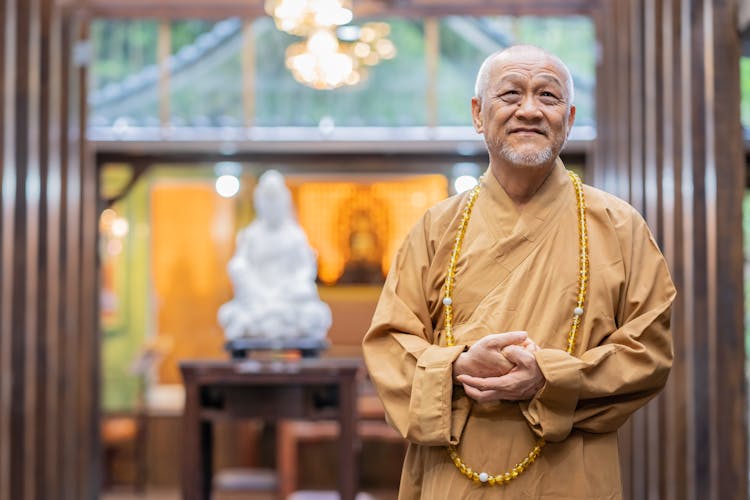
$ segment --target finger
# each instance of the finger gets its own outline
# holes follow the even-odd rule
[[[496,377],[492,380],[484,379],[484,382],[479,382],[480,387],[473,386],[465,383],[463,387],[470,387],[475,391],[484,395],[491,394],[493,398],[510,401],[514,401],[523,399],[522,394],[524,387],[521,382],[516,377],[506,376],[501,377]]]
[[[487,402],[499,400],[500,398],[495,391],[483,391],[471,386],[464,385],[464,391],[466,395],[478,402]]]
[[[528,335],[526,331],[510,331],[512,332],[507,332],[489,335],[485,337],[488,346],[493,348],[502,349],[507,346],[521,343],[527,339]]]
[[[502,354],[506,357],[507,360],[516,365],[528,366],[531,363],[535,362],[534,354],[525,348],[515,345],[511,345],[506,347],[502,350]]]
[[[538,345],[530,338],[528,338],[523,342],[522,341],[521,346],[525,348],[527,351],[534,352],[540,349]]]
[[[477,377],[466,375],[460,375],[456,379],[464,385],[472,387],[480,391],[491,391],[506,390],[508,387],[508,374],[500,377]],[[509,379],[512,383],[513,378]]]
[[[477,401],[486,401],[499,400],[516,401],[529,399],[539,388],[529,387],[528,380],[523,375],[514,372],[501,377],[492,377],[484,378],[464,376],[462,383],[465,392]]]
[[[478,387],[465,383],[463,384],[464,392],[473,399],[479,402],[497,401],[498,400],[515,401],[524,400],[530,398],[526,394],[528,387],[514,383],[513,385],[507,386],[508,379],[496,384],[499,386],[494,389]],[[479,384],[482,385],[481,381]]]

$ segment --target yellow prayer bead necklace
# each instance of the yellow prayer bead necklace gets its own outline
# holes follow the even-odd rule
[[[573,318],[567,341],[567,353],[572,355],[575,347],[576,336],[584,310],[584,306],[587,289],[589,263],[588,252],[588,241],[586,217],[586,208],[582,183],[578,175],[571,171],[567,171],[576,192],[579,242],[579,260],[578,291],[576,306],[573,310]],[[455,284],[455,271],[464,237],[473,207],[479,194],[481,182],[474,187],[470,194],[460,223],[451,255],[444,286],[444,305],[446,342],[448,346],[455,346],[455,339],[452,329],[453,309],[453,291]],[[506,484],[520,475],[537,459],[546,443],[544,439],[539,439],[526,457],[509,471],[501,474],[492,474],[474,471],[464,463],[458,454],[456,447],[452,445],[446,446],[452,461],[462,474],[474,482],[493,486]]]

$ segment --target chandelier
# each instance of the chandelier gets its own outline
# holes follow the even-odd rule
[[[267,0],[265,4],[265,11],[273,18],[278,29],[294,35],[306,37],[321,28],[328,28],[348,24],[352,19],[351,3],[347,0]]]
[[[390,32],[389,24],[379,22],[366,23],[361,26],[350,25],[352,18],[351,4],[349,0],[266,0],[265,11],[273,18],[278,29],[306,39],[288,46],[285,61],[287,67],[298,82],[316,89],[332,89],[347,85],[355,85],[367,77],[367,67],[377,65],[381,60],[392,59],[396,54],[395,46],[387,37]]]

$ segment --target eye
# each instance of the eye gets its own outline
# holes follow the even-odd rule
[[[502,91],[498,96],[505,101],[510,102],[515,102],[519,100],[521,95],[519,91],[514,89]]]
[[[557,93],[550,91],[546,90],[539,93],[539,98],[541,102],[547,105],[555,105],[561,102],[561,100]]]

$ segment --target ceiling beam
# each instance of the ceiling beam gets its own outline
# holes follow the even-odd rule
[[[562,15],[584,15],[590,13],[600,4],[600,0],[507,0],[491,2],[484,0],[465,0],[461,2],[442,0],[353,0],[353,9],[356,17],[380,17],[387,16],[410,17],[459,15],[543,15],[547,16]],[[250,18],[265,15],[262,0],[65,0],[57,0],[61,6],[82,11],[90,17],[123,18],[151,18],[170,19],[193,18],[218,19],[235,16]]]

